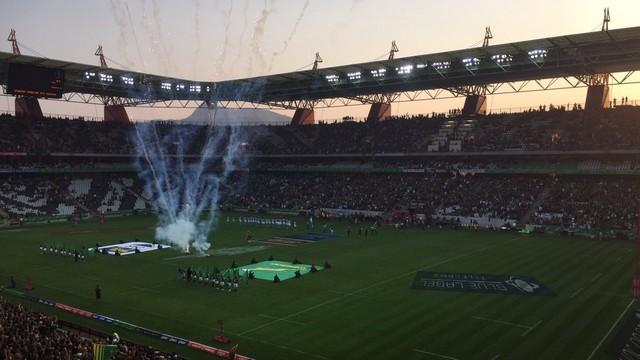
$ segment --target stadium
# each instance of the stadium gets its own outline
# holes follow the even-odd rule
[[[407,0],[400,8],[374,0],[339,3],[304,1],[129,2],[112,0],[77,4],[14,2],[0,14],[8,37],[0,52],[0,359],[450,359],[548,359],[621,360],[640,359],[640,130],[640,42],[639,5],[628,0],[611,9],[575,1],[571,26],[554,17],[544,31],[522,24],[509,33],[508,24],[551,11],[562,12],[559,3],[514,4],[508,17],[494,1],[472,16],[464,6]],[[442,11],[470,18],[470,24],[452,30]],[[429,34],[417,34],[418,25],[428,27]],[[314,60],[298,70],[294,63]]]

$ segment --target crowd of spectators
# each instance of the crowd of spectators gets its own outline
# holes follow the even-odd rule
[[[0,211],[7,211],[11,217],[50,216],[60,215],[69,216],[73,213],[80,215],[87,213],[94,215],[111,211],[127,210],[133,210],[138,198],[142,197],[143,191],[143,183],[132,173],[107,173],[73,174],[68,173],[56,174],[24,174],[16,173],[0,177]]]
[[[542,202],[535,210],[533,222],[550,225],[558,225],[568,228],[576,228],[584,230],[603,229],[629,230],[633,229],[637,221],[638,213],[638,201],[640,194],[640,183],[633,177],[621,177],[617,178],[586,176],[569,176],[554,179],[546,201]]]
[[[636,216],[636,199],[640,198],[640,184],[634,176],[595,175],[491,174],[471,171],[462,163],[452,162],[448,169],[440,162],[422,172],[385,173],[381,172],[266,171],[236,172],[222,190],[222,204],[253,209],[312,209],[327,208],[387,212],[397,209],[407,209],[432,216],[457,216],[490,218],[520,221],[524,219],[530,223],[586,229],[633,229]],[[70,174],[48,175],[28,174],[0,177],[0,211],[9,212],[9,216],[19,217],[61,215],[60,210],[71,205],[80,213],[88,211],[94,215],[117,202],[118,210],[133,210],[138,198],[143,194],[143,183],[132,174],[100,174]],[[90,182],[87,193],[74,193],[69,186],[79,180]],[[123,179],[130,179],[125,191],[117,192],[113,184],[124,184]],[[470,163],[465,165],[478,167],[483,165]]]
[[[526,221],[541,225],[556,225],[587,230],[602,229],[629,230],[633,229],[640,186],[633,178],[612,176],[497,175],[451,172],[430,172],[418,174],[382,174],[296,173],[257,173],[252,175],[244,192],[230,194],[224,199],[228,204],[255,209],[267,208],[276,209],[308,209],[331,208],[387,212],[399,208],[409,209],[432,216],[457,216],[490,218],[521,221],[530,213]]]
[[[323,123],[311,126],[238,126],[244,152],[260,154],[337,154],[414,153],[427,152],[431,144],[438,139],[445,123],[451,126],[452,119],[455,131],[464,124],[464,132],[447,140],[462,140],[462,151],[543,150],[596,150],[640,148],[640,127],[635,125],[640,112],[640,106],[620,106],[597,113],[588,113],[578,108],[552,107],[512,114],[492,114],[471,119],[456,112],[449,115],[441,114],[405,116],[396,116],[379,123],[346,121],[329,124]],[[5,114],[0,116],[0,152],[26,152],[36,154],[63,153],[134,154],[136,149],[133,140],[136,136],[135,125],[129,124],[96,122],[78,119],[52,118],[28,121]],[[185,153],[199,153],[207,138],[202,125],[179,125],[173,122],[157,123],[157,133],[160,137],[178,128],[181,134],[195,134]],[[216,131],[227,137],[230,132],[227,128],[217,126]],[[436,151],[450,151],[445,145]]]
[[[44,359],[76,360],[93,359],[93,343],[111,344],[113,340],[109,337],[83,333],[77,330],[62,326],[57,318],[32,311],[21,305],[8,302],[0,296],[0,354],[2,359],[9,360]],[[154,360],[177,359],[177,356],[163,353],[147,347],[120,340],[117,344],[117,352],[115,358],[130,360]]]

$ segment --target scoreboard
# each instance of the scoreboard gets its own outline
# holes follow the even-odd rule
[[[10,63],[8,71],[7,93],[15,95],[19,95],[48,98],[62,98],[65,73],[63,70],[40,67],[26,64],[16,63]]]

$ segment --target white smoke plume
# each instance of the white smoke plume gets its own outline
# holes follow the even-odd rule
[[[200,57],[200,15],[201,9],[200,4],[200,0],[195,0],[194,7],[195,8],[194,13],[194,36],[196,45],[193,60],[193,64],[192,68],[194,73],[193,76],[195,79],[197,76],[197,71],[198,61]]]
[[[141,51],[141,50],[132,16],[129,7],[127,3],[125,3],[125,10],[127,14],[127,18],[131,29],[131,32],[133,36],[139,60],[143,70],[146,72],[146,63],[144,59],[145,59]]]
[[[311,0],[306,0],[304,3],[302,8],[288,36],[284,41],[283,46],[281,50],[272,54],[271,60],[268,68],[268,72],[271,72],[276,57],[277,57],[285,53],[288,48],[289,44],[296,34],[297,33],[297,29],[302,20],[303,19],[310,1]]]
[[[265,27],[268,20],[273,10],[269,5],[268,0],[265,0],[264,4],[264,8],[262,9],[260,17],[256,23],[250,43],[252,53],[249,59],[249,64],[248,69],[251,74],[253,70],[254,61],[257,62],[258,70],[264,71],[265,66],[265,62],[264,55],[261,48],[262,40],[264,36],[265,32]]]
[[[131,136],[136,152],[135,164],[139,176],[145,183],[145,191],[152,195],[152,205],[158,216],[158,222],[155,235],[157,240],[174,244],[186,251],[190,249],[202,253],[210,248],[209,235],[215,227],[218,218],[219,204],[222,191],[229,186],[229,176],[245,164],[246,159],[241,149],[241,127],[216,127],[212,121],[206,126],[174,126],[160,125],[154,122],[137,123]],[[186,155],[198,154],[197,159],[187,161]]]
[[[128,50],[128,43],[129,33],[125,10],[120,0],[110,0],[109,3],[112,16],[119,34],[117,44],[118,42],[118,49],[120,53],[120,58],[124,60],[127,65],[127,67],[131,67],[133,63],[132,62],[129,57]]]
[[[234,0],[229,0],[229,6],[225,18],[224,39],[221,52],[218,63],[216,67],[219,71],[223,71],[224,65],[226,61],[228,48],[229,47],[230,39],[229,33],[233,11],[233,6]]]
[[[242,11],[243,17],[242,28],[240,34],[239,33],[238,43],[243,44],[248,22],[248,16],[249,0],[245,0],[244,6]],[[238,64],[241,59],[243,51],[242,52],[242,47],[238,47],[236,57],[232,64],[232,67],[234,64]]]

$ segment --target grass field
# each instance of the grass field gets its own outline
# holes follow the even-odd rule
[[[256,239],[306,232],[222,222],[211,238],[216,252],[212,257],[187,257],[172,249],[128,256],[91,256],[86,263],[74,263],[72,259],[39,255],[39,243],[54,242],[72,246],[116,243],[121,240],[152,240],[155,219],[148,217],[107,219],[103,225],[93,222],[36,226],[0,231],[0,274],[3,283],[13,274],[22,284],[29,273],[34,280],[33,295],[89,310],[180,337],[211,344],[218,319],[224,319],[227,334],[242,354],[261,359],[609,359],[608,342],[616,331],[613,326],[626,309],[633,306],[629,293],[633,260],[633,243],[629,242],[480,231],[403,229],[384,228],[374,237],[345,236],[346,225],[335,222],[337,238],[298,246],[270,245],[244,242],[244,233],[250,228]],[[178,266],[205,266],[227,268],[231,263],[246,264],[254,257],[261,262],[271,255],[277,260],[290,261],[296,257],[304,263],[322,265],[327,259],[334,268],[276,284],[255,279],[235,293],[222,292],[207,286],[176,280]],[[410,289],[418,270],[497,274],[516,274],[535,278],[555,292],[555,296],[500,295]],[[118,331],[121,336],[169,351],[176,351],[191,359],[210,358],[200,353],[137,334],[29,302],[28,306],[104,331]],[[97,283],[102,287],[103,299],[96,302],[93,290]],[[223,256],[226,248],[255,251]]]

